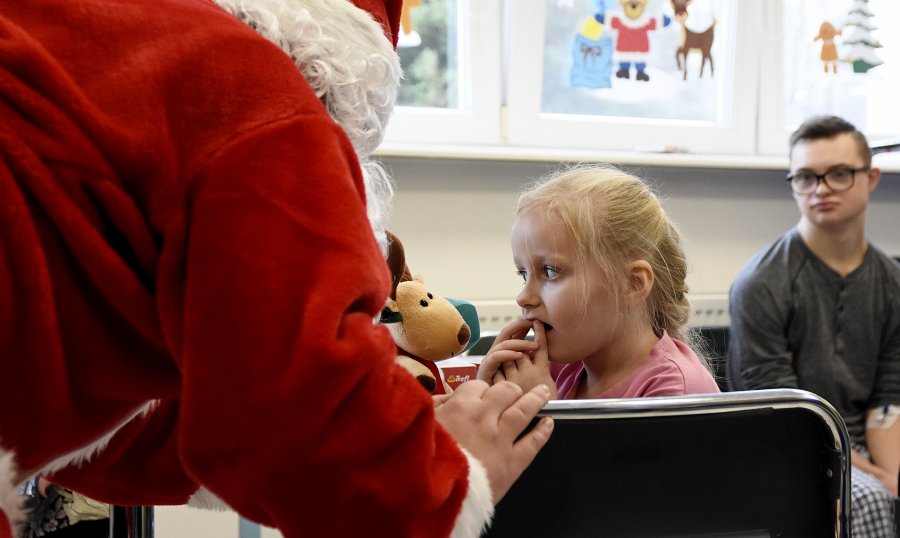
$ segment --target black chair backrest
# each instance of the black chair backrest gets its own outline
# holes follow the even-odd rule
[[[831,405],[810,392],[794,390],[768,390],[667,398],[555,401],[548,404],[542,414],[554,416],[557,425],[548,444],[500,503],[486,536],[493,537],[766,536],[793,537],[848,536],[846,508],[849,497],[849,446],[845,425]]]

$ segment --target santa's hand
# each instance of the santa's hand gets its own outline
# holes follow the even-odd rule
[[[446,393],[448,394],[432,395],[433,405],[435,408],[441,405],[447,401],[453,393]]]
[[[548,440],[553,428],[552,418],[545,417],[530,431],[517,441],[515,440],[550,398],[550,389],[545,386],[539,386],[525,393],[515,384],[503,382],[490,386],[479,380],[473,380],[459,386],[451,396],[435,409],[436,419],[456,440],[464,448],[482,464],[487,472],[494,504],[502,498]]]

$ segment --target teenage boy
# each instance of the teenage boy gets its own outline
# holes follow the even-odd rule
[[[744,267],[733,284],[730,295],[731,328],[728,355],[729,376],[735,390],[787,387],[804,389],[824,397],[843,416],[852,441],[851,524],[853,536],[895,537],[894,506],[900,469],[900,323],[900,265],[868,241],[864,232],[868,198],[880,181],[880,170],[872,166],[871,153],[864,135],[848,122],[835,116],[819,116],[805,121],[790,137],[790,172],[786,179],[802,215],[797,225],[754,256]]]

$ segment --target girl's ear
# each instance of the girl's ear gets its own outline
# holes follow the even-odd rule
[[[630,262],[627,267],[629,281],[632,287],[631,291],[637,295],[636,299],[644,300],[648,297],[653,287],[655,276],[652,268],[646,260],[641,259]]]

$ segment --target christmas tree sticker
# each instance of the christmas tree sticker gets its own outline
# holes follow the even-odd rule
[[[870,69],[883,63],[874,50],[882,47],[879,41],[871,36],[871,32],[877,28],[869,21],[874,15],[868,8],[868,0],[854,0],[850,9],[843,35],[848,37],[843,40],[844,44],[849,50],[842,60],[852,64],[855,73],[865,73]],[[847,32],[848,28],[852,28],[852,32]]]

